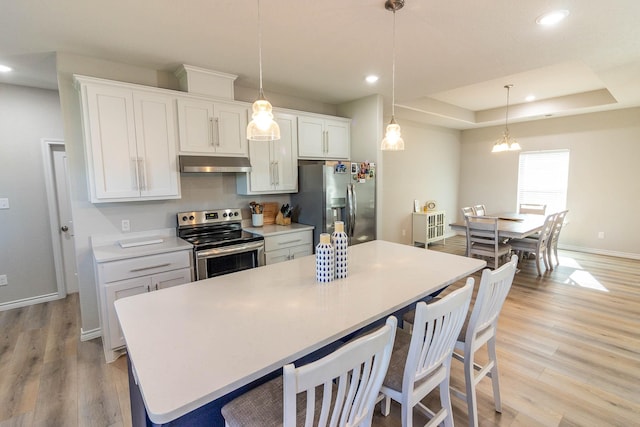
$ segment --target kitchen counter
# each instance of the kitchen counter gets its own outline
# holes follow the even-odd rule
[[[266,237],[279,235],[309,230],[312,230],[316,227],[309,225],[297,223],[292,223],[289,225],[281,225],[273,224],[265,225],[261,227],[243,227],[243,230]]]
[[[189,250],[194,246],[189,243],[175,236],[175,229],[163,229],[134,233],[96,236],[92,236],[91,241],[95,262],[100,263],[170,252],[185,250]],[[152,240],[162,240],[162,242],[124,248],[120,246],[119,241],[130,242],[134,241],[139,242],[151,241]]]
[[[349,247],[349,277],[326,284],[317,283],[315,277],[315,257],[309,256],[217,277],[145,294],[119,299],[114,303],[127,345],[131,365],[132,411],[135,419],[148,417],[151,422],[160,424],[175,420],[175,425],[199,425],[206,411],[206,425],[223,425],[218,406],[240,388],[330,344],[419,300],[484,267],[485,261],[377,240]]]

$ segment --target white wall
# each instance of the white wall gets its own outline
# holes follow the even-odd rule
[[[640,258],[640,223],[637,218],[640,207],[640,120],[640,108],[628,109],[520,123],[510,124],[511,134],[518,140],[524,151],[570,149],[569,182],[567,206],[570,211],[567,218],[569,223],[560,236],[560,246],[601,253]],[[490,153],[493,143],[501,135],[502,129],[498,127],[489,128],[463,131],[462,136],[461,177],[458,204],[464,206],[480,203],[486,204],[489,212],[517,210],[518,152]],[[597,239],[598,231],[605,231],[605,239]]]
[[[0,305],[39,297],[57,292],[56,280],[43,166],[41,138],[63,139],[61,110],[57,91],[0,84],[0,198],[9,198],[10,210],[0,210],[0,274],[7,275],[9,285],[0,287]]]
[[[119,234],[122,219],[130,219],[131,232],[177,227],[176,213],[182,211],[232,207],[244,208],[243,215],[249,216],[249,202],[253,200],[286,203],[290,200],[288,195],[276,195],[267,197],[241,196],[236,194],[235,174],[205,174],[199,175],[181,174],[182,199],[178,200],[120,203],[93,204],[89,202],[86,178],[79,98],[72,81],[72,74],[80,74],[133,83],[175,89],[176,82],[171,74],[97,59],[68,54],[58,54],[58,82],[63,115],[66,146],[69,161],[72,207],[75,230],[75,241],[80,297],[82,332],[88,336],[94,334],[99,327],[99,312],[90,241],[92,235]],[[276,96],[279,102],[278,107],[295,109],[302,105],[316,112],[335,111],[335,107],[284,96]],[[236,99],[243,97],[236,94]]]
[[[423,205],[426,200],[436,200],[438,210],[445,210],[448,220],[457,210],[457,197],[459,185],[460,145],[460,131],[405,121],[399,122],[405,144],[405,150],[382,152],[384,200],[379,212],[379,221],[382,232],[378,239],[407,244],[412,244],[412,220],[413,200],[418,199]],[[447,228],[446,235],[452,234],[451,230]]]

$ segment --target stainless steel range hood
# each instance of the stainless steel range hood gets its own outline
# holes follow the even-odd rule
[[[248,158],[240,157],[226,157],[204,156],[179,156],[180,171],[184,173],[205,173],[228,172],[251,172],[251,167],[250,161]]]

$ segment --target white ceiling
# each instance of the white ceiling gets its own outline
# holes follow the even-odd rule
[[[396,13],[396,117],[463,129],[499,124],[504,120],[505,84],[514,84],[510,98],[509,121],[527,120],[640,105],[640,0],[539,0],[443,1],[407,0],[404,8]],[[239,75],[238,86],[258,87],[257,0],[137,0],[83,1],[0,0],[0,62],[16,68],[12,76],[0,75],[0,81],[30,86],[56,88],[54,52],[68,52],[172,72],[182,63]],[[264,90],[268,98],[271,91],[336,104],[380,92],[385,98],[385,111],[390,111],[393,14],[384,8],[384,0],[262,0]],[[559,27],[543,28],[534,23],[537,16],[552,9],[568,9],[571,15]],[[365,84],[364,77],[373,72],[381,77],[376,85]],[[539,101],[524,104],[524,96],[534,93]]]

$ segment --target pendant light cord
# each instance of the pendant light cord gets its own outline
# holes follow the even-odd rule
[[[508,121],[509,103],[509,97],[511,85],[506,85],[505,87],[507,90],[507,101],[506,110],[505,125],[505,129],[507,133],[509,132],[508,127]]]
[[[262,82],[262,38],[261,21],[260,0],[257,0],[258,6],[258,29],[259,35],[258,39],[259,43],[259,83],[260,87],[259,92],[259,98],[264,99],[263,87]]]
[[[395,44],[396,22],[396,11],[394,7],[393,14],[393,29],[392,52],[392,120],[394,120],[395,114]]]

